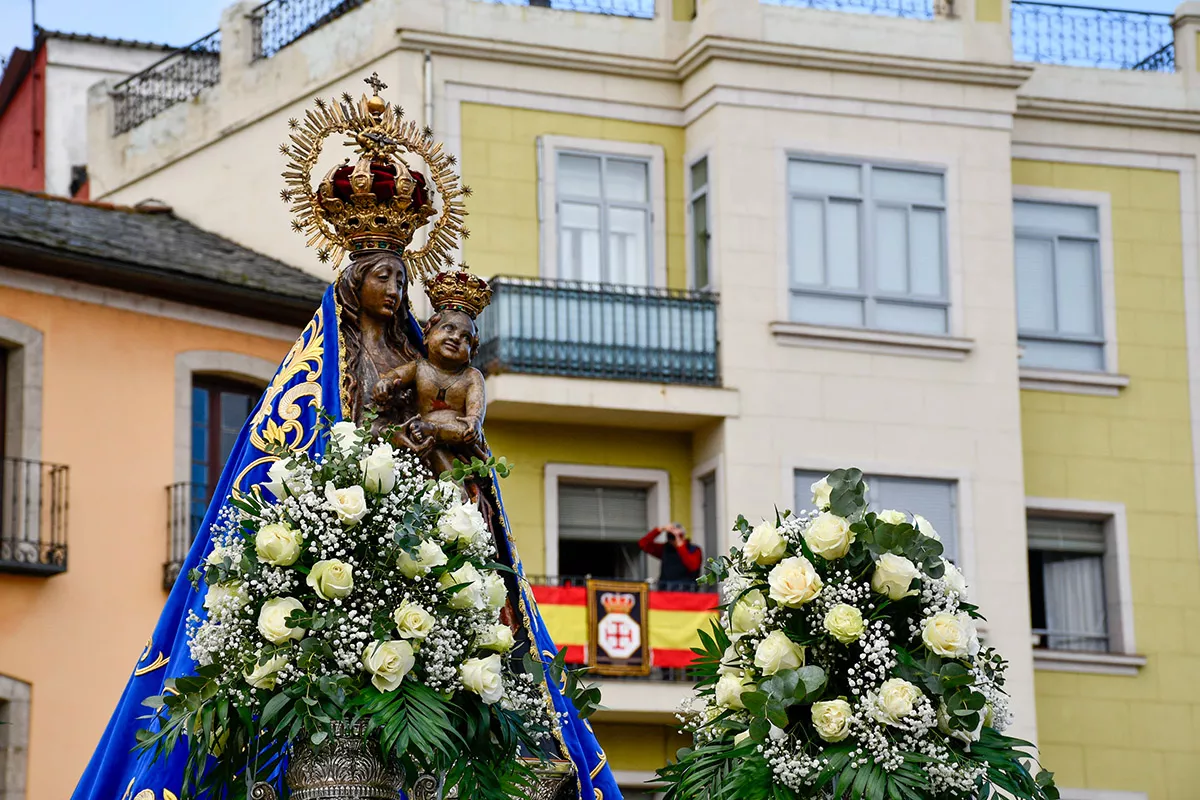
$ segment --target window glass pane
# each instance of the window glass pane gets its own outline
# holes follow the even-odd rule
[[[634,202],[641,203],[647,201],[648,189],[648,165],[643,161],[615,159],[606,159],[606,172],[605,193],[607,201]]]
[[[1026,367],[1071,370],[1076,371],[1102,371],[1104,367],[1104,346],[1100,344],[1037,340],[1022,338],[1018,341],[1024,349],[1019,364]]]
[[[874,326],[882,330],[886,330],[937,335],[944,334],[947,329],[947,316],[945,308],[941,308],[876,301]]]
[[[908,203],[926,203],[941,204],[944,200],[943,186],[944,178],[941,174],[935,173],[876,168],[872,172],[872,193],[874,198],[902,201]]]
[[[600,198],[600,167],[601,161],[599,157],[559,153],[557,179],[559,195],[595,198]]]
[[[220,410],[221,422],[219,455],[222,466],[230,454],[242,427],[249,415],[251,401],[248,395],[242,393],[225,391],[220,394]]]
[[[710,282],[708,264],[709,237],[708,226],[707,195],[700,195],[692,203],[693,257],[693,284],[695,288],[707,288]]]
[[[700,479],[702,514],[704,539],[703,544],[705,558],[714,558],[721,555],[720,533],[717,512],[716,473],[710,473]]]
[[[593,281],[601,281],[600,266],[600,211],[598,206],[562,202],[559,209],[560,237],[559,245],[560,277],[570,279]]]
[[[617,208],[609,208],[609,262],[606,280],[612,283],[634,285],[647,285],[649,281],[647,265],[648,215],[644,210]]]
[[[208,390],[200,387],[194,387],[192,401],[192,420],[194,425],[206,425],[208,422],[209,410],[209,397]]]
[[[1015,262],[1018,326],[1021,331],[1053,331],[1055,327],[1053,258],[1053,244],[1050,240],[1019,237],[1015,241]]]
[[[1060,234],[1073,234],[1096,235],[1098,231],[1098,211],[1095,207],[1023,201],[1014,201],[1014,223],[1017,228],[1036,228]]]
[[[945,556],[952,561],[957,561],[957,536],[956,483],[952,481],[911,478],[868,476],[865,479],[869,486],[868,499],[872,510],[894,509],[902,511],[910,515],[919,514],[927,519],[937,532],[942,542]]]
[[[1101,330],[1098,308],[1099,288],[1098,284],[1099,272],[1097,247],[1095,243],[1061,239],[1058,241],[1057,264],[1058,330],[1063,333],[1100,336]]]
[[[702,158],[691,166],[691,188],[693,192],[698,190],[707,186],[707,158]]]
[[[1060,552],[1042,552],[1042,562],[1046,628],[1041,645],[1049,649],[1062,650],[1103,652],[1108,650],[1108,643],[1103,562],[1103,556]]]
[[[855,202],[831,201],[828,206],[828,277],[828,285],[834,288],[845,289],[856,289],[860,287],[859,274],[859,204]]]
[[[906,210],[879,206],[876,211],[875,233],[876,289],[881,292],[896,294],[908,294],[907,270],[908,234]]]
[[[910,216],[910,259],[911,269],[910,273],[911,291],[913,295],[929,297],[943,297],[942,272],[943,259],[942,252],[943,241],[942,224],[943,211],[916,208],[912,210]]]
[[[862,168],[857,165],[851,165],[799,160],[790,160],[789,165],[789,185],[792,190],[823,194],[855,197],[860,195],[860,185]]]
[[[824,240],[823,205],[822,201],[803,199],[793,199],[791,203],[791,229],[790,233],[792,253],[791,264],[793,284],[819,286],[825,285],[824,270]]]
[[[863,301],[857,299],[810,295],[794,293],[791,302],[791,317],[795,321],[813,324],[853,327],[861,327],[863,323]]]

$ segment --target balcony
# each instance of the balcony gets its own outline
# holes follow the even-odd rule
[[[18,458],[4,458],[0,478],[0,573],[48,576],[65,572],[67,567],[68,467]]]
[[[178,577],[191,546],[203,521],[207,505],[207,494],[205,485],[181,482],[167,486],[168,514],[167,537],[167,559],[164,563],[162,581],[164,590],[170,591]]]
[[[559,10],[601,14],[646,19],[653,19],[655,15],[655,0],[482,0],[480,1],[496,4],[546,8]]]
[[[934,0],[761,0],[764,4],[818,9],[917,19],[933,19],[935,15]]]
[[[1141,71],[1175,72],[1175,53],[1171,14],[1047,3],[1028,0],[1013,0],[1011,8],[1013,49],[1015,60],[1049,64]]]

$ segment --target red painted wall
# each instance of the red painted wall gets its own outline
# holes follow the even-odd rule
[[[47,48],[43,46],[38,49],[33,66],[0,116],[0,185],[42,192],[45,188],[44,126],[45,122],[45,77]]]

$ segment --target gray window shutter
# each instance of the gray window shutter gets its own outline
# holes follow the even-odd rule
[[[560,484],[558,496],[560,538],[598,541],[628,541],[640,539],[648,531],[648,488],[637,487]]]

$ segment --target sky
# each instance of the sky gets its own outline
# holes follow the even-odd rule
[[[14,47],[29,48],[32,39],[31,8],[36,1],[37,22],[46,29],[180,45],[192,42],[217,28],[221,9],[233,0],[0,0],[0,57],[6,58]],[[1177,3],[1173,0],[1072,0],[1073,4],[1106,6],[1151,11],[1173,11]]]

